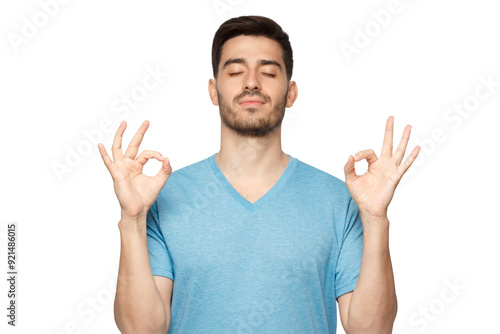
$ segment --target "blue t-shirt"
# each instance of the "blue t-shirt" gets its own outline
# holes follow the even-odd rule
[[[219,168],[214,155],[173,172],[149,211],[147,221],[147,229],[149,256],[153,275],[174,279],[169,334],[282,333],[335,333],[337,324],[336,298],[353,290],[358,278],[362,256],[363,234],[359,211],[343,181],[331,175],[290,156],[288,165],[274,186],[255,203],[251,203],[236,191]]]

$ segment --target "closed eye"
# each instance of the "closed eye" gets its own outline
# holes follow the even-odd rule
[[[271,73],[262,73],[265,75],[273,78],[277,76],[276,75]],[[238,75],[242,73],[243,72],[236,72],[234,73],[230,73],[229,76],[233,77]]]

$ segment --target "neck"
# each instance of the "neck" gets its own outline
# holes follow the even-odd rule
[[[247,137],[242,137],[221,123],[221,145],[220,150],[216,155],[216,162],[223,173],[230,179],[236,182],[260,182],[268,180],[275,180],[285,169],[289,161],[289,156],[282,151],[281,146],[281,126],[276,129],[264,137],[257,138]]]

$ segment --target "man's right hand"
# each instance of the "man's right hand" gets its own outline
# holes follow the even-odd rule
[[[122,137],[127,125],[124,120],[120,125],[115,135],[112,147],[113,160],[109,157],[103,144],[98,144],[100,154],[105,164],[113,179],[115,192],[121,207],[122,218],[130,218],[133,220],[145,222],[145,218],[149,209],[154,202],[172,172],[172,169],[168,158],[162,156],[159,152],[146,150],[136,157],[140,145],[149,125],[148,121],[144,122],[135,135],[124,153],[122,150]],[[154,158],[162,162],[162,166],[159,172],[153,178],[142,173],[143,168],[147,161]],[[136,226],[143,230],[146,226]]]

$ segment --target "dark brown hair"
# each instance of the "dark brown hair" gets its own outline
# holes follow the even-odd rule
[[[288,82],[291,79],[293,67],[293,55],[291,45],[289,41],[289,37],[276,22],[266,17],[260,16],[239,16],[241,17],[232,18],[224,22],[219,28],[215,34],[212,46],[212,65],[214,78],[217,79],[218,73],[218,68],[224,43],[231,38],[241,35],[252,36],[263,36],[276,41],[281,45],[283,51],[283,55]]]

